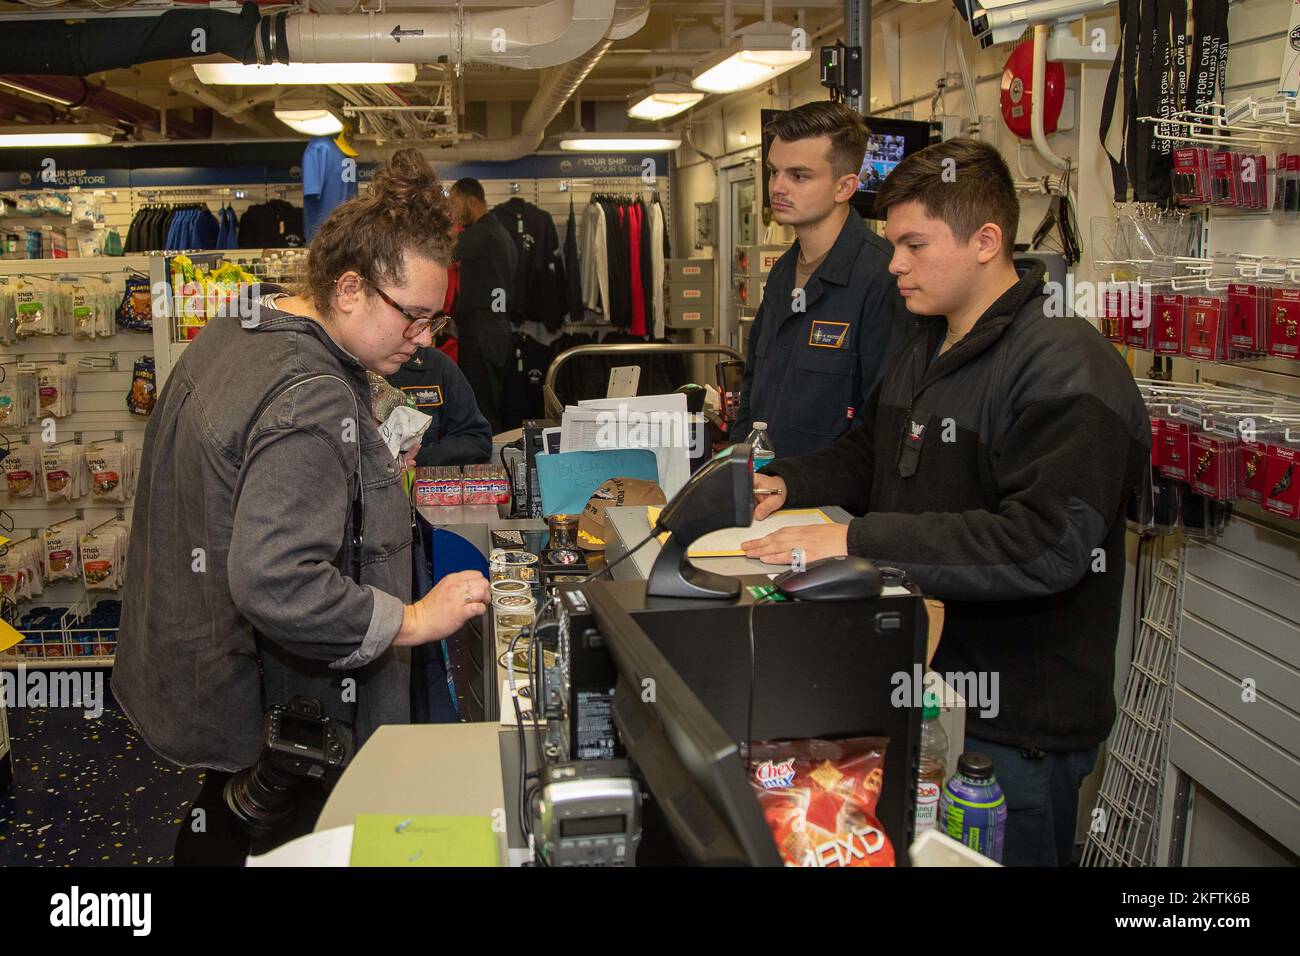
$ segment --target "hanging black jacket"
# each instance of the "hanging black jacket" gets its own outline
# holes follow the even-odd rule
[[[921,318],[870,400],[863,423],[822,451],[769,464],[763,471],[786,479],[789,505],[839,504],[856,515],[848,529],[848,552],[903,569],[930,595],[947,602],[942,640],[931,667],[942,674],[980,675],[996,690],[994,707],[966,712],[968,735],[1020,748],[1066,751],[1088,748],[1106,739],[1116,714],[1112,680],[1125,570],[1125,507],[1130,491],[1149,467],[1150,423],[1135,383],[1121,356],[1083,319],[1046,316],[1042,265],[1038,265],[989,308],[957,346],[933,360],[947,328],[943,317]]]
[[[491,213],[503,224],[515,245],[517,256],[515,279],[516,294],[511,302],[510,315],[513,322],[534,321],[542,323],[552,333],[562,327],[566,310],[567,284],[565,276],[565,264],[560,255],[558,235],[551,214],[517,196],[491,209]]]
[[[582,320],[584,313],[576,225],[572,193],[570,193],[570,204],[564,248],[564,256],[566,279],[566,306],[569,319],[576,322]]]

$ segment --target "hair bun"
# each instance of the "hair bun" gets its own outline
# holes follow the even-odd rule
[[[416,148],[407,147],[395,151],[390,158],[375,174],[371,185],[372,195],[387,203],[406,207],[431,190],[441,191],[441,182],[432,167]]]

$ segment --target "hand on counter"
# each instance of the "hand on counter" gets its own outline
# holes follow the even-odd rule
[[[805,562],[809,564],[821,558],[847,555],[847,523],[824,525],[796,526],[783,529],[761,538],[742,542],[746,557],[772,564],[792,564],[791,549],[797,547],[804,548]]]
[[[487,580],[478,571],[465,571],[445,576],[435,587],[416,603],[406,606],[402,625],[394,642],[394,646],[413,646],[444,639],[454,634],[467,622],[486,613],[489,592]]]
[[[761,520],[784,506],[787,498],[787,491],[784,479],[763,474],[755,474],[754,478],[755,492],[755,501],[754,520]]]

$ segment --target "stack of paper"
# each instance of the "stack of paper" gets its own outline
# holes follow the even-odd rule
[[[685,394],[672,394],[619,399],[603,399],[588,401],[566,408],[562,417],[560,452],[591,451],[610,449],[648,449],[655,454],[660,487],[669,501],[686,484],[690,476],[689,454],[691,430]]]

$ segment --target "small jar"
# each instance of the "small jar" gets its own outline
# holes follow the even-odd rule
[[[537,581],[537,556],[527,551],[498,549],[493,551],[490,556],[490,581],[515,580],[531,583]]]
[[[550,535],[548,549],[555,551],[572,549],[576,546],[575,542],[579,520],[579,515],[557,514],[547,518]]]

